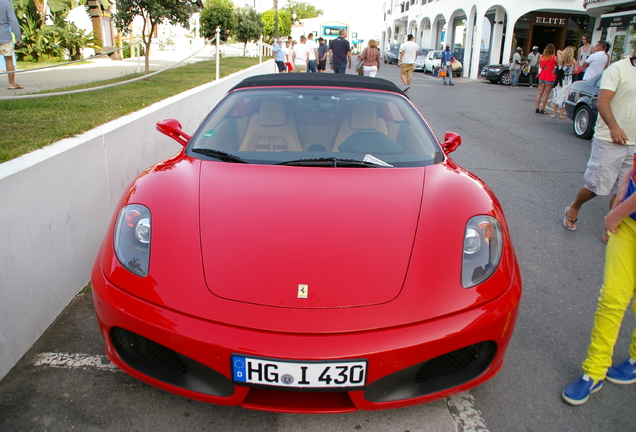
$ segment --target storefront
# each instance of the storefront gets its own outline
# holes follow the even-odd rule
[[[629,56],[633,53],[633,47],[636,42],[636,1],[606,0],[585,0],[584,6],[588,14],[596,18],[598,24],[596,25],[593,34],[593,40],[603,39],[611,44],[610,57],[612,62],[616,61]]]
[[[401,3],[387,1],[384,5],[385,26],[381,41],[383,49],[390,44],[405,42],[407,34],[414,34],[416,43],[422,47],[439,49],[443,45],[448,45],[459,55],[463,57],[463,75],[474,79],[478,77],[482,64],[492,64],[507,63],[518,46],[527,54],[535,44],[543,50],[548,43],[553,43],[558,50],[570,45],[579,47],[582,34],[593,31],[598,22],[595,18],[588,15],[584,9],[582,0],[535,0],[531,1],[499,0],[495,3],[484,0],[405,0]]]

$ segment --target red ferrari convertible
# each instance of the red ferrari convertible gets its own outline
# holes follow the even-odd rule
[[[442,398],[484,383],[500,370],[516,322],[522,280],[502,209],[493,193],[480,179],[455,164],[447,155],[461,144],[460,136],[449,131],[441,144],[417,110],[396,85],[383,79],[335,74],[273,74],[248,78],[230,90],[190,137],[175,119],[158,122],[157,128],[184,145],[181,153],[144,171],[122,196],[91,273],[94,303],[107,354],[120,369],[149,384],[186,397],[217,404],[280,412],[335,413],[403,407]]]

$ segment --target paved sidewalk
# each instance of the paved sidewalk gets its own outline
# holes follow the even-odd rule
[[[24,90],[7,90],[8,82],[5,74],[0,75],[0,96],[13,96],[81,84],[124,76],[130,74],[137,73],[139,64],[139,71],[144,72],[144,56],[138,62],[136,58],[120,60],[112,60],[108,56],[87,60],[91,63],[55,67],[27,72],[16,72],[16,83],[24,87]],[[150,62],[151,71],[159,70],[179,62],[190,56],[193,52],[181,51],[160,51],[151,55]],[[204,60],[209,60],[213,58],[208,50],[204,50],[188,60],[183,64]]]

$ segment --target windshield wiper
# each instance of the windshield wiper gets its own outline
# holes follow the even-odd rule
[[[229,153],[220,150],[210,149],[200,148],[202,149],[192,149],[193,152],[201,154],[212,157],[225,162],[242,163],[250,163],[245,160],[239,157]]]
[[[366,155],[364,160],[348,159],[333,157],[310,158],[293,160],[277,163],[274,165],[301,166],[315,166],[338,167],[368,167],[372,168],[387,167],[393,167],[393,166],[370,155]]]

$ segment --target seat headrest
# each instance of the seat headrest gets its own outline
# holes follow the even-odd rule
[[[259,115],[259,124],[262,126],[281,126],[285,124],[286,120],[286,113],[283,102],[278,99],[264,99],[261,104]]]
[[[375,129],[377,126],[377,116],[374,104],[371,102],[356,101],[352,106],[350,117],[350,125],[352,129]]]

